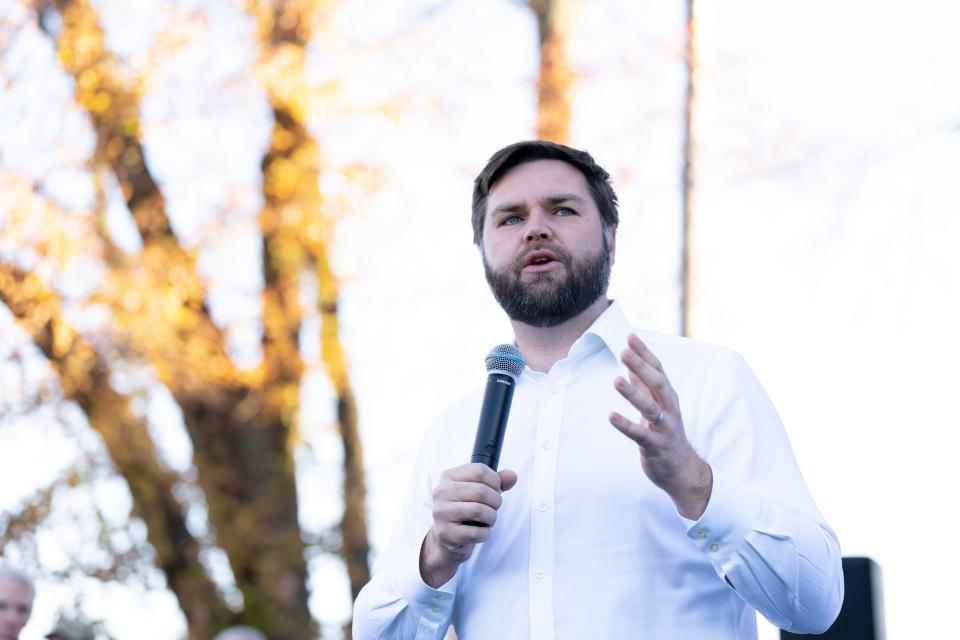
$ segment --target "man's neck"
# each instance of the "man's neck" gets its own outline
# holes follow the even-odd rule
[[[556,362],[567,356],[574,343],[610,305],[610,301],[604,294],[582,312],[564,323],[550,327],[537,327],[512,320],[517,346],[523,354],[526,363],[533,371],[548,372]]]

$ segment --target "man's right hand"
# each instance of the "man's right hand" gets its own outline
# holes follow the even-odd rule
[[[498,510],[502,503],[501,493],[510,489],[516,484],[518,478],[516,472],[509,470],[495,471],[480,463],[468,463],[443,472],[433,492],[433,525],[423,541],[420,556],[420,573],[425,583],[433,588],[437,588],[451,579],[460,565],[470,557],[476,544],[488,540]]]

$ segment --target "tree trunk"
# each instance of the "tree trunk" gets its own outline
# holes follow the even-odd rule
[[[264,228],[264,238],[271,237],[276,246],[287,248],[286,255],[279,251],[271,254],[276,263],[304,258],[311,263],[318,281],[322,360],[336,392],[336,415],[344,453],[343,514],[340,524],[341,556],[345,562],[352,596],[356,596],[370,578],[365,475],[358,426],[358,413],[339,332],[339,285],[329,262],[328,253],[332,224],[321,217],[323,202],[318,189],[319,171],[319,151],[316,141],[307,129],[305,97],[308,93],[303,70],[305,48],[309,40],[320,3],[311,1],[266,3],[248,0],[248,9],[257,17],[261,43],[259,73],[274,112],[274,130],[270,146],[262,164],[264,204],[261,220],[281,220],[274,228]],[[297,292],[293,289],[288,292],[291,305]]]
[[[189,621],[191,638],[207,639],[223,625],[242,623],[261,628],[272,640],[303,640],[317,636],[307,605],[305,546],[300,532],[293,451],[297,439],[300,384],[304,369],[299,342],[303,314],[299,304],[299,281],[306,268],[315,270],[320,290],[323,359],[336,391],[337,416],[344,449],[344,511],[340,526],[343,555],[354,596],[369,578],[364,472],[357,423],[357,409],[339,336],[338,284],[326,257],[332,225],[322,217],[317,145],[305,126],[308,90],[303,75],[303,59],[319,3],[309,0],[246,1],[246,8],[258,19],[260,51],[259,73],[273,109],[274,120],[270,146],[262,161],[264,205],[260,215],[264,280],[262,364],[252,371],[239,371],[226,353],[224,335],[211,318],[193,254],[183,249],[172,230],[163,195],[145,162],[139,122],[140,95],[137,83],[123,77],[118,62],[107,47],[90,0],[35,0],[38,15],[51,7],[60,13],[62,27],[55,40],[61,65],[76,79],[76,101],[89,112],[97,140],[90,169],[108,168],[116,177],[144,245],[138,256],[130,258],[112,246],[104,225],[100,228],[109,272],[100,298],[111,306],[118,337],[126,351],[148,363],[176,400],[193,447],[198,484],[205,496],[210,525],[227,556],[244,603],[242,611],[230,613],[199,561],[200,545],[187,531],[180,504],[172,498],[178,476],[160,467],[144,424],[129,411],[129,401],[109,388],[109,366],[87,345],[84,359],[66,358],[54,349],[53,330],[40,325],[31,335],[61,374],[62,383],[103,436],[119,471],[130,484],[137,511],[147,523],[149,540],[157,549],[159,564]],[[45,300],[23,295],[44,290],[28,276],[3,265],[4,302],[17,307],[21,323],[32,326],[27,316]],[[56,309],[57,331],[85,344],[60,321]],[[78,379],[93,387],[72,388]]]
[[[538,95],[537,138],[563,144],[569,144],[573,89],[575,76],[570,63],[568,48],[569,32],[572,24],[576,0],[527,0],[527,4],[534,13],[537,19],[540,55],[540,64],[537,85]]]
[[[227,553],[237,586],[244,597],[244,609],[233,620],[256,626],[276,640],[301,640],[316,637],[307,606],[304,547],[299,528],[295,479],[289,437],[296,415],[301,364],[294,339],[299,330],[300,314],[288,314],[290,297],[290,283],[297,275],[267,269],[264,304],[271,326],[288,337],[284,342],[268,335],[268,342],[284,346],[271,351],[260,370],[249,375],[237,371],[225,351],[223,336],[206,309],[204,288],[197,274],[194,257],[182,249],[169,224],[162,195],[145,162],[139,135],[139,96],[120,76],[117,62],[106,48],[94,11],[85,0],[55,0],[64,26],[57,39],[60,60],[77,81],[77,101],[90,112],[97,138],[93,164],[109,166],[116,175],[144,245],[138,260],[111,270],[110,298],[118,324],[128,332],[129,343],[152,364],[158,379],[169,388],[180,407],[193,444],[198,483],[206,495],[209,516],[219,546]],[[190,612],[213,606],[193,593],[176,592],[189,621],[198,617]],[[183,581],[179,573],[203,573],[202,565],[166,566],[169,584],[175,591]],[[207,633],[191,628],[192,637],[205,637]]]
[[[229,611],[202,567],[198,541],[188,532],[182,508],[175,496],[178,475],[160,466],[144,420],[132,412],[130,399],[116,392],[109,384],[109,369],[92,347],[63,321],[59,301],[37,278],[5,263],[0,263],[0,298],[58,373],[64,396],[78,405],[87,416],[90,426],[99,433],[118,471],[127,481],[134,503],[134,515],[141,518],[146,526],[148,541],[155,551],[158,567],[163,571],[187,618],[192,637],[209,638],[233,619],[233,614]]]
[[[685,54],[686,86],[683,110],[684,115],[683,122],[682,163],[681,190],[682,223],[681,272],[680,276],[681,292],[680,314],[681,318],[681,335],[690,336],[692,288],[692,266],[691,262],[693,234],[693,204],[695,185],[696,151],[695,122],[697,57],[696,53],[694,0],[685,0]]]

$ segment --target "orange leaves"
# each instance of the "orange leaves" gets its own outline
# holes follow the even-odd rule
[[[264,177],[264,190],[271,196],[278,200],[288,200],[296,191],[302,177],[302,172],[295,162],[286,158],[278,158],[271,162]]]
[[[57,322],[53,324],[51,347],[51,352],[55,358],[60,359],[64,358],[71,350],[76,340],[76,334],[65,326],[62,322]]]
[[[164,246],[155,244],[144,247],[139,260],[125,269],[112,271],[102,294],[113,310],[115,321],[133,349],[152,364],[158,377],[174,392],[197,392],[205,388],[237,384],[240,376],[223,350],[221,334],[210,322],[205,309],[205,294],[202,284],[196,276],[192,256],[169,251]]]
[[[100,155],[116,167],[116,163],[133,169],[143,163],[138,151],[128,155],[129,141],[122,138],[136,138],[139,133],[139,117],[138,113],[139,91],[128,78],[124,78],[116,58],[106,47],[102,30],[95,12],[87,0],[73,0],[60,3],[63,28],[57,38],[57,53],[62,65],[75,79],[75,96],[78,103],[91,114],[97,131]]]
[[[305,263],[306,255],[302,243],[296,238],[288,234],[283,235],[279,235],[270,239],[268,245],[269,255],[272,267],[279,272],[297,272]]]
[[[7,251],[15,247],[23,254],[28,247],[41,260],[39,268],[46,273],[64,272],[76,265],[77,261],[96,253],[99,245],[95,227],[88,215],[64,213],[53,203],[34,192],[33,185],[26,178],[0,172],[0,210],[5,211],[6,216],[0,229],[0,251]]]
[[[0,302],[6,305],[40,350],[49,358],[59,363],[60,383],[65,395],[69,398],[78,391],[89,388],[89,373],[96,363],[96,353],[64,322],[61,312],[59,299],[35,276],[0,261]]]
[[[290,215],[290,211],[305,209],[315,210],[319,198],[317,161],[318,157],[316,146],[305,131],[303,123],[297,120],[294,114],[277,110],[277,117],[271,135],[271,146],[263,165],[263,191],[273,215],[277,215],[280,208],[284,218]]]
[[[288,151],[299,142],[299,137],[292,132],[279,126],[274,126],[271,136],[271,149],[279,153],[284,153]]]
[[[280,15],[276,21],[276,26],[283,31],[295,31],[301,25],[301,18],[299,12],[294,9],[287,7]]]
[[[303,47],[290,44],[283,44],[263,52],[256,72],[258,80],[268,93],[272,105],[289,112],[296,121],[303,122],[306,117],[309,97],[303,74],[303,70],[306,52]]]
[[[100,59],[104,52],[103,35],[98,23],[96,15],[86,0],[75,0],[66,4],[61,13],[64,27],[62,41],[69,46],[58,47],[58,56],[65,69],[75,74],[79,69],[90,67]]]
[[[109,93],[102,91],[89,95],[81,95],[79,98],[80,104],[86,108],[92,113],[101,114],[107,111],[112,106],[112,99]]]
[[[539,101],[538,108],[537,138],[560,143],[569,143],[573,81],[576,77],[570,67],[564,34],[554,33],[541,46],[541,63],[538,84]]]
[[[331,3],[319,0],[246,0],[245,4],[249,13],[257,18],[260,41],[276,44],[285,42],[303,47],[309,42],[319,9]]]

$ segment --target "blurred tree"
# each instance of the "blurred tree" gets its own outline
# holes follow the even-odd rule
[[[680,289],[680,299],[681,335],[688,336],[690,332],[692,285],[691,247],[694,204],[693,200],[696,180],[696,141],[695,112],[697,93],[697,65],[695,5],[694,0],[684,0],[685,22],[684,57],[686,76],[683,110],[681,197],[681,220],[682,232]]]
[[[527,4],[536,16],[539,40],[540,62],[537,86],[538,94],[537,138],[568,145],[570,139],[571,108],[575,75],[571,65],[568,48],[571,27],[575,21],[574,14],[578,0],[527,0]]]
[[[135,257],[114,246],[106,224],[106,196],[101,192],[95,238],[107,273],[92,299],[110,309],[111,329],[104,345],[70,326],[55,283],[12,262],[0,262],[0,299],[57,372],[63,397],[76,403],[103,440],[116,469],[131,490],[134,514],[143,520],[156,560],[187,619],[190,638],[208,638],[229,624],[254,625],[276,640],[315,638],[317,632],[307,607],[305,544],[299,522],[293,453],[299,437],[297,423],[301,381],[305,368],[299,344],[303,318],[299,292],[305,272],[312,273],[318,286],[322,358],[336,394],[336,414],[343,445],[343,517],[328,546],[343,556],[354,596],[368,578],[365,488],[356,407],[338,331],[339,286],[327,258],[333,224],[322,215],[317,144],[306,127],[307,91],[303,73],[306,46],[323,2],[312,0],[247,0],[244,8],[256,18],[259,46],[258,77],[267,93],[273,117],[272,134],[261,165],[264,204],[258,218],[262,241],[263,270],[261,362],[252,369],[240,369],[226,352],[224,332],[212,319],[193,251],[186,250],[172,229],[164,197],[145,158],[140,121],[141,83],[126,76],[106,44],[96,13],[88,0],[35,0],[37,15],[59,15],[54,35],[59,62],[75,80],[75,100],[88,112],[97,139],[89,169],[98,176],[107,171],[115,177],[143,245]],[[142,414],[131,409],[131,396],[117,390],[112,378],[118,355],[147,364],[177,402],[193,447],[193,462],[216,545],[226,553],[243,607],[229,606],[204,565],[204,546],[188,525],[180,476],[161,463]],[[23,530],[22,520],[8,518],[4,536]],[[27,505],[35,516],[49,497],[42,491],[38,502]]]

